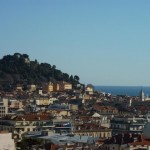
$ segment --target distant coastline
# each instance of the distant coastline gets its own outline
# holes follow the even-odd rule
[[[139,92],[140,92],[142,88],[143,92],[144,90],[145,96],[149,97],[150,95],[150,86],[94,86],[95,90],[107,93],[111,93],[113,95],[120,95],[135,96],[139,96]]]

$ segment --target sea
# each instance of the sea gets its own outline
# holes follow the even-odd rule
[[[141,86],[143,87],[139,86],[94,86],[94,89],[97,91],[108,93],[112,94],[113,95],[119,95],[134,96],[139,96],[141,90],[143,90],[144,93],[146,97],[150,97],[150,86]]]

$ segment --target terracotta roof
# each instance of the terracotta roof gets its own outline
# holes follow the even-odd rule
[[[43,114],[38,115],[40,114],[27,114],[27,115],[13,116],[7,116],[0,119],[1,120],[5,120],[20,121],[24,121],[22,120],[30,121],[45,120],[50,120],[51,119],[50,115],[47,114],[43,115],[45,114],[41,115]]]
[[[118,145],[125,144],[129,144],[130,146],[134,146],[134,147],[138,146],[142,146],[146,145],[150,146],[150,140],[145,140],[143,137],[143,135],[134,134],[130,134],[129,133],[125,134],[121,134],[114,136],[111,138],[107,140],[106,139],[104,143],[107,144],[120,144]]]
[[[144,139],[143,135],[140,135],[140,137],[138,141],[130,143],[130,145],[135,146],[140,145],[144,145],[142,146],[146,145],[150,146],[150,140],[148,140]]]
[[[108,144],[117,144],[121,145],[122,144],[126,144],[134,142],[134,139],[137,138],[138,140],[139,136],[140,135],[125,133],[127,134],[119,134],[114,136],[109,139],[108,139],[103,143]]]
[[[97,105],[93,106],[94,109],[99,110],[116,110],[116,108],[109,106],[104,106]]]
[[[99,124],[91,123],[85,123],[81,125],[77,125],[76,128],[77,129],[81,128],[79,129],[81,130],[97,130],[104,129],[108,129],[108,128],[101,126],[97,125]]]

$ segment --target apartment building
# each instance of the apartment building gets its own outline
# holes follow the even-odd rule
[[[12,133],[8,133],[7,131],[0,131],[0,150],[15,150],[15,143],[13,139],[12,138]]]
[[[0,118],[6,116],[8,113],[8,99],[6,98],[1,98],[0,101]]]
[[[52,130],[54,126],[52,124],[51,118],[49,114],[32,114],[28,114],[26,115],[20,115],[6,116],[0,119],[0,130],[3,131],[8,131],[12,133],[13,137],[13,138],[17,140],[22,138],[22,134],[23,134],[30,131],[37,131],[48,130]]]
[[[147,124],[148,120],[147,118],[141,117],[136,117],[132,116],[134,117],[115,117],[111,119],[110,123],[113,134],[113,135],[121,133],[128,133],[141,134],[143,131],[144,126]]]

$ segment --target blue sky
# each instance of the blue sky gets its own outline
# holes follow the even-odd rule
[[[150,85],[150,25],[150,1],[146,0],[126,0],[124,1],[118,0],[45,0],[0,0],[0,53],[1,59],[4,55],[11,54],[16,52],[28,54],[32,60],[36,59],[40,62],[46,62],[56,66],[59,69],[71,75],[79,75],[82,83],[91,83],[95,85],[140,85],[138,86]]]

